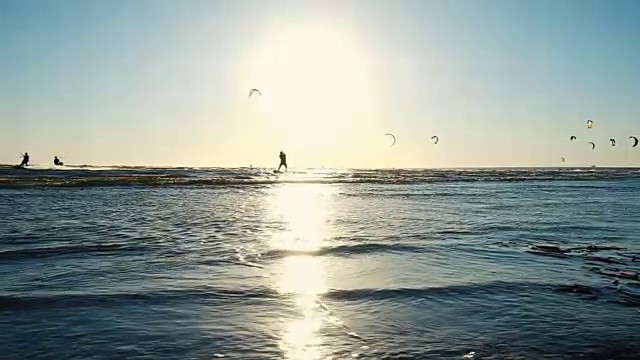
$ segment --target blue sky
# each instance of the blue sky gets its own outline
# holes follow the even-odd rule
[[[147,0],[125,1],[60,1],[3,0],[0,7],[0,163],[15,163],[20,153],[28,150],[34,163],[48,164],[54,155],[63,156],[68,164],[97,164],[217,166],[277,165],[277,152],[285,149],[293,166],[386,167],[507,166],[557,166],[564,155],[567,165],[640,165],[640,147],[630,150],[628,135],[640,136],[640,21],[640,1],[511,1],[507,0],[395,1],[183,1]],[[247,99],[250,87],[262,89],[264,97]],[[389,148],[385,132],[396,134],[397,146]],[[607,146],[610,137],[618,138],[618,147]],[[436,133],[441,142],[435,147],[429,138]],[[594,129],[586,129],[586,119],[594,119]],[[597,149],[590,152],[587,141],[596,141]],[[579,137],[573,144],[568,141],[570,134]]]

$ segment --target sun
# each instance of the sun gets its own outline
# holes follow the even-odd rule
[[[370,104],[370,67],[364,52],[347,32],[319,26],[309,26],[302,28],[294,27],[278,31],[268,32],[252,57],[248,73],[249,80],[265,94],[260,99],[262,113],[281,143],[295,147],[323,147],[335,145],[341,132],[353,126],[353,119],[368,109]]]

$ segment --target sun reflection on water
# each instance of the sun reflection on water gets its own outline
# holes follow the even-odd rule
[[[272,246],[278,249],[296,251],[313,251],[321,248],[326,232],[326,223],[330,207],[329,203],[333,189],[327,185],[291,184],[277,188],[271,203],[271,214],[284,225],[283,231],[273,234]]]
[[[279,345],[286,359],[323,359],[321,328],[326,318],[319,304],[319,295],[326,291],[324,267],[322,261],[311,253],[304,254],[322,249],[324,240],[329,234],[326,224],[331,209],[330,202],[333,189],[328,185],[288,184],[274,190],[271,213],[275,220],[283,224],[282,230],[273,234],[271,246],[276,249],[295,252],[295,255],[285,256],[280,266],[276,271],[279,275],[275,285],[279,293],[291,295],[295,305],[293,318],[287,319],[282,329]]]

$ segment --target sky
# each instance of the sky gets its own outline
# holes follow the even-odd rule
[[[56,154],[69,164],[174,166],[277,166],[279,150],[286,151],[290,167],[346,167],[357,168],[527,166],[640,166],[640,146],[632,150],[628,136],[640,134],[640,3],[635,0],[447,0],[321,0],[317,1],[255,0],[56,0],[0,0],[0,163],[17,163],[21,152],[29,152],[33,164],[49,164]],[[247,96],[251,88],[259,88],[263,95]],[[386,133],[393,133],[398,141],[394,147]],[[610,147],[608,138],[617,138],[617,147]],[[593,129],[587,129],[586,120],[593,119]],[[430,138],[440,136],[436,146]]]

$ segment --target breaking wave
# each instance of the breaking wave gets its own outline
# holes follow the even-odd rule
[[[504,168],[480,169],[407,169],[373,170],[338,170],[316,169],[295,170],[282,174],[275,174],[269,169],[247,168],[159,168],[133,167],[99,167],[83,165],[63,170],[37,167],[26,170],[15,169],[10,166],[0,166],[0,188],[65,187],[143,186],[223,186],[266,185],[285,183],[336,184],[351,183],[390,184],[411,184],[461,182],[511,182],[534,181],[586,181],[609,180],[631,180],[640,179],[640,168],[585,168],[567,169],[533,168],[510,169]]]

